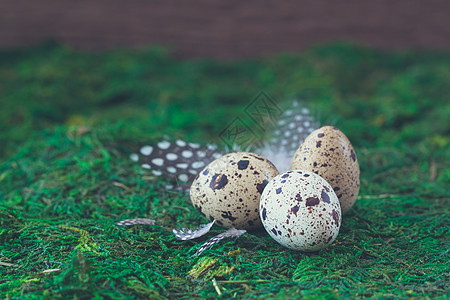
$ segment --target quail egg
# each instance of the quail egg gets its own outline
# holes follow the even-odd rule
[[[272,238],[280,244],[291,249],[307,252],[317,251],[325,248],[333,242],[338,235],[341,222],[341,210],[339,201],[331,186],[322,178],[318,175],[309,171],[299,170],[293,170],[280,174],[271,180],[263,191],[260,201],[260,216],[265,229]]]
[[[249,230],[261,227],[261,222],[258,209],[260,197],[265,187],[271,179],[279,173],[274,165],[267,159],[257,154],[246,152],[237,152],[227,154],[215,160],[205,167],[197,176],[191,186],[190,191],[190,198],[195,208],[206,217],[211,220],[215,219],[217,224],[227,228],[245,229]]]
[[[340,202],[341,208],[343,213],[349,211],[355,202],[359,191],[360,183],[360,171],[357,157],[352,145],[346,136],[337,128],[330,126],[325,126],[314,131],[306,138],[301,146],[297,149],[290,166],[290,170],[307,170],[317,174],[324,178],[332,187]]]

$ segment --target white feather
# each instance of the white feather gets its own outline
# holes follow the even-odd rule
[[[275,166],[280,173],[284,172],[289,170],[290,165],[293,155],[293,154],[283,147],[277,148],[274,149],[272,145],[268,144],[265,144],[262,148],[255,150],[256,153],[266,158],[275,165]]]
[[[203,224],[196,228],[195,229],[183,228],[179,230],[173,229],[172,231],[177,238],[177,239],[182,240],[189,240],[197,238],[202,236],[209,232],[211,228],[215,222],[215,220],[213,220],[213,221],[207,224]]]

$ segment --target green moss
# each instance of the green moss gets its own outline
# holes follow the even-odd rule
[[[261,298],[287,298],[324,299],[370,297],[375,298],[447,298],[450,291],[449,243],[450,125],[449,121],[450,57],[449,53],[417,52],[387,53],[346,44],[334,44],[314,48],[302,54],[285,54],[263,59],[227,62],[211,60],[178,61],[162,49],[121,50],[98,53],[80,53],[57,44],[0,52],[0,296],[10,298],[198,298]],[[188,197],[164,189],[164,181],[156,178],[128,159],[128,155],[144,143],[155,141],[165,135],[206,143],[219,141],[218,135],[231,119],[242,114],[245,107],[261,89],[278,101],[297,96],[305,100],[322,123],[335,125],[345,132],[355,147],[361,167],[361,191],[356,206],[344,218],[339,237],[327,250],[310,254],[291,251],[279,245],[263,232],[248,233],[237,240],[226,240],[198,257],[191,256],[209,236],[192,241],[177,241],[171,232],[172,228],[199,224],[206,221],[191,205]],[[117,227],[115,221],[135,217],[146,217],[158,220],[158,226]]]

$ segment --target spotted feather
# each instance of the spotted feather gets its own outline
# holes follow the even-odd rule
[[[268,134],[265,141],[260,148],[256,149],[255,152],[265,157],[275,165],[280,172],[283,172],[289,169],[290,163],[297,149],[308,135],[319,127],[319,123],[312,117],[311,111],[298,101],[296,99],[290,103],[288,108],[284,110],[279,119],[276,121],[275,126]]]
[[[154,145],[146,145],[140,148],[139,154],[134,153],[129,156],[134,161],[140,163],[142,167],[151,171],[154,176],[164,176],[171,179],[175,182],[180,183],[189,183],[208,163],[223,155],[214,145],[208,145],[202,148],[199,144],[189,143],[179,139],[173,142],[166,140],[161,141]]]
[[[178,189],[188,192],[191,183],[195,177],[205,166],[225,153],[216,146],[212,145],[203,146],[178,139],[172,142],[167,140],[164,140],[152,145],[146,145],[140,148],[139,153],[134,153],[130,155],[131,159],[150,171],[155,176],[160,177],[166,177],[173,182],[165,187],[168,189]],[[288,170],[292,158],[296,150],[309,133],[320,127],[311,115],[311,111],[298,101],[292,101],[287,108],[281,114],[266,136],[266,140],[260,146],[252,151],[263,156],[270,160],[277,168],[281,172]],[[241,149],[239,145],[234,145],[232,151],[245,151],[249,149]]]

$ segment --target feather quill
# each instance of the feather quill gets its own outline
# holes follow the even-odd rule
[[[116,223],[116,225],[122,226],[139,225],[155,225],[156,221],[151,219],[143,218],[138,218],[134,219],[127,219]]]
[[[201,255],[204,251],[208,249],[214,245],[220,242],[222,239],[227,238],[233,237],[237,238],[247,232],[246,230],[238,230],[234,228],[232,228],[210,239],[200,246],[200,247],[195,253],[193,256],[197,256]]]
[[[196,228],[195,229],[183,228],[179,230],[174,229],[172,230],[177,239],[182,240],[189,240],[197,238],[202,236],[209,232],[211,228],[215,222],[215,220],[213,220],[213,221],[207,224],[203,224]]]

